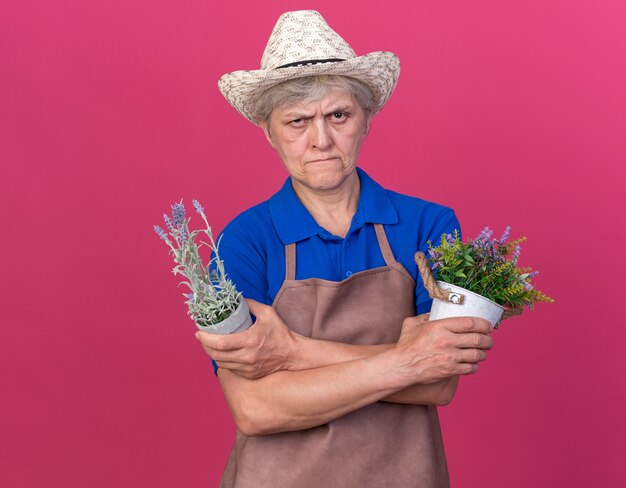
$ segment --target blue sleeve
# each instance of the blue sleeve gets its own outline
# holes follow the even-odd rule
[[[256,233],[255,235],[253,226],[247,225],[246,218],[240,217],[227,226],[220,236],[218,252],[220,257],[224,263],[224,267],[227,275],[234,284],[238,291],[242,293],[245,298],[249,298],[262,303],[267,303],[266,257]],[[215,374],[218,368],[217,364],[211,358]]]
[[[418,248],[428,256],[428,240],[435,246],[439,245],[442,234],[451,234],[457,229],[461,234],[461,229],[460,224],[453,210],[446,207],[439,207],[440,211],[435,214],[423,233],[418,244]],[[432,301],[423,285],[422,279],[418,271],[416,283],[416,311],[418,315],[430,312]]]

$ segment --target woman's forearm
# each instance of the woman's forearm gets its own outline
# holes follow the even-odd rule
[[[428,384],[416,384],[403,389],[384,398],[381,400],[386,402],[419,405],[445,406],[451,402],[456,392],[459,381],[459,376],[453,376],[437,382]]]
[[[408,380],[394,373],[395,369],[390,355],[380,354],[373,357],[348,361],[312,369],[297,371],[280,371],[256,380],[245,379],[227,370],[219,370],[218,376],[223,390],[239,429],[246,435],[261,435],[287,431],[301,430],[324,424],[355,410],[380,400],[406,387]]]
[[[301,370],[312,369],[348,361],[368,358],[393,348],[394,344],[366,345],[356,345],[323,340],[312,339],[301,336],[296,336],[296,345],[291,362],[292,370]],[[441,406],[449,404],[456,391],[458,384],[458,377],[444,379],[435,383],[413,385],[392,394],[383,398],[382,401],[397,403],[425,405],[434,405]]]
[[[198,333],[197,336],[208,354],[216,361],[221,370],[227,370],[241,377],[249,379],[259,379],[280,371],[304,371],[355,360],[369,358],[393,348],[395,344],[365,345],[357,345],[318,339],[311,339],[295,333],[286,326],[273,307],[266,306],[252,300],[248,300],[250,309],[255,313],[257,320],[253,327],[242,333],[225,336],[214,334]],[[443,405],[448,403],[454,393],[454,388],[447,388],[442,384],[417,385],[384,400],[392,402],[431,405]],[[427,322],[427,315],[412,318],[418,328]]]
[[[300,335],[294,334],[295,339],[293,349],[290,356],[289,369],[294,371],[301,370],[312,369],[348,361],[359,359],[364,359],[388,350],[393,347],[393,344],[362,345],[358,345],[319,339],[312,339]]]
[[[452,318],[423,323],[418,316],[404,319],[400,339],[393,347],[369,357],[345,361],[321,367],[296,371],[281,370],[256,379],[250,379],[223,368],[218,374],[224,392],[238,426],[245,435],[257,435],[305,429],[326,423],[362,407],[384,399],[415,385],[425,385],[441,383],[438,388],[445,390],[455,386],[455,380],[442,384],[451,377],[477,372],[479,361],[486,359],[486,350],[491,348],[492,342],[488,334],[491,329],[489,322],[481,319],[468,317]],[[408,390],[401,395],[409,395]]]

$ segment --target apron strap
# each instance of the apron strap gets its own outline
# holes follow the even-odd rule
[[[285,246],[285,280],[295,280],[296,254],[296,243],[290,243]]]
[[[380,249],[384,259],[386,265],[390,266],[397,262],[394,256],[388,241],[384,228],[382,224],[374,224],[374,226]]]

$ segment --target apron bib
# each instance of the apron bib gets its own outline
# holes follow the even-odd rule
[[[376,402],[323,425],[305,430],[261,436],[247,437],[237,431],[235,444],[228,460],[220,488],[351,488],[410,487],[444,488],[450,486],[436,407]],[[340,282],[317,279],[295,280],[296,243],[286,245],[286,276],[273,304],[279,315],[292,330],[307,337],[362,345],[398,342],[404,318],[415,315],[414,294],[415,282],[403,266],[395,260],[382,225],[375,224],[376,235],[386,266],[356,273]]]

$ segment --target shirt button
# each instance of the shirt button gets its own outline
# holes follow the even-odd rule
[[[347,276],[345,277],[349,277],[353,274],[352,271],[346,271],[345,275]]]

